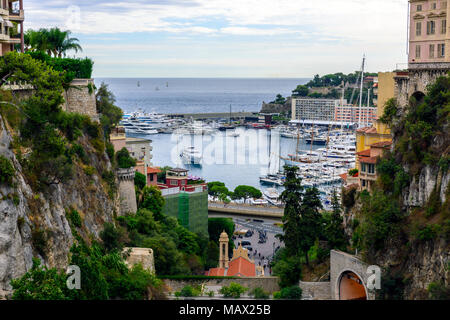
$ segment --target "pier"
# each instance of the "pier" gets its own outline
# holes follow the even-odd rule
[[[284,209],[276,207],[267,207],[263,206],[228,204],[224,205],[223,203],[211,202],[211,200],[208,204],[208,209],[209,213],[218,214],[253,217],[282,219],[284,213]]]
[[[172,118],[176,118],[189,119],[191,118],[195,120],[202,120],[223,119],[229,119],[229,118],[237,120],[240,119],[252,118],[257,119],[258,117],[258,112],[232,112],[231,115],[228,111],[223,113],[184,113],[170,114],[166,114],[167,117]]]

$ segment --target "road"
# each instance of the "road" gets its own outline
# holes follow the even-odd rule
[[[275,207],[255,206],[247,205],[227,204],[211,202],[208,202],[208,210],[211,212],[219,212],[227,214],[246,215],[250,216],[254,216],[264,218],[277,218],[281,219],[283,215],[284,209],[282,208]]]

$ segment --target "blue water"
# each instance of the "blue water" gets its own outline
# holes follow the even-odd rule
[[[233,111],[260,111],[263,101],[267,103],[274,100],[277,94],[281,94],[285,97],[290,95],[297,85],[306,83],[310,79],[242,79],[220,78],[146,78],[142,79],[134,78],[96,78],[95,83],[98,88],[103,81],[107,84],[116,97],[116,104],[123,109],[125,113],[136,111],[139,107],[148,112],[169,113],[194,113],[217,112],[228,112],[231,105]]]
[[[259,181],[260,176],[268,173],[271,153],[273,159],[279,159],[279,155],[284,156],[295,153],[297,145],[297,139],[279,137],[278,142],[274,144],[271,135],[271,131],[265,130],[239,128],[235,131],[241,134],[238,138],[226,137],[224,133],[220,132],[213,136],[191,136],[187,135],[182,138],[169,134],[159,134],[147,136],[132,135],[152,140],[153,152],[153,165],[160,166],[182,167],[190,170],[189,175],[201,177],[207,181],[220,181],[225,183],[228,188],[232,190],[239,185],[249,185],[261,189],[265,189],[272,186],[261,185]],[[182,150],[188,146],[194,146],[203,153],[203,165],[199,166],[183,164],[180,157]],[[311,146],[300,140],[299,145],[299,150],[310,150]],[[280,167],[284,166],[284,161],[280,160]],[[321,146],[312,146],[313,151]],[[273,145],[279,145],[279,148],[273,148]]]

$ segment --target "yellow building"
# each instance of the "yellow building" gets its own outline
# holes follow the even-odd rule
[[[388,126],[380,121],[378,120],[370,127],[359,128],[356,133],[356,152],[359,154],[366,152],[370,152],[371,146],[383,142],[391,142],[392,138],[390,130]],[[383,115],[386,102],[395,96],[395,82],[394,78],[397,74],[394,72],[380,72],[378,75],[378,81],[375,85],[374,92],[378,97],[376,101],[377,107],[377,120]],[[357,157],[355,166],[361,173],[361,169],[360,157]],[[360,188],[365,189],[368,185],[363,185],[360,178]],[[374,174],[373,179],[376,178]]]

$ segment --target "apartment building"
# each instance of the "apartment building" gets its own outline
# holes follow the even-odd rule
[[[349,124],[361,123],[363,125],[370,125],[374,123],[377,118],[376,116],[377,108],[373,107],[369,107],[363,106],[360,110],[359,106],[345,104],[342,106],[340,105],[336,107],[335,112],[335,116],[334,121]]]
[[[450,62],[450,53],[449,49],[450,43],[449,20],[447,13],[450,8],[450,1],[444,0],[410,0],[410,22],[409,45],[409,63],[433,63]]]
[[[341,102],[339,99],[325,99],[303,98],[298,98],[292,97],[292,120],[311,121],[318,121],[316,122],[326,121],[330,122],[335,120],[335,112],[337,108]]]
[[[8,52],[15,50],[15,45],[20,45],[20,50],[24,53],[24,28],[23,30],[24,17],[23,0],[0,0],[0,56],[1,56]]]

